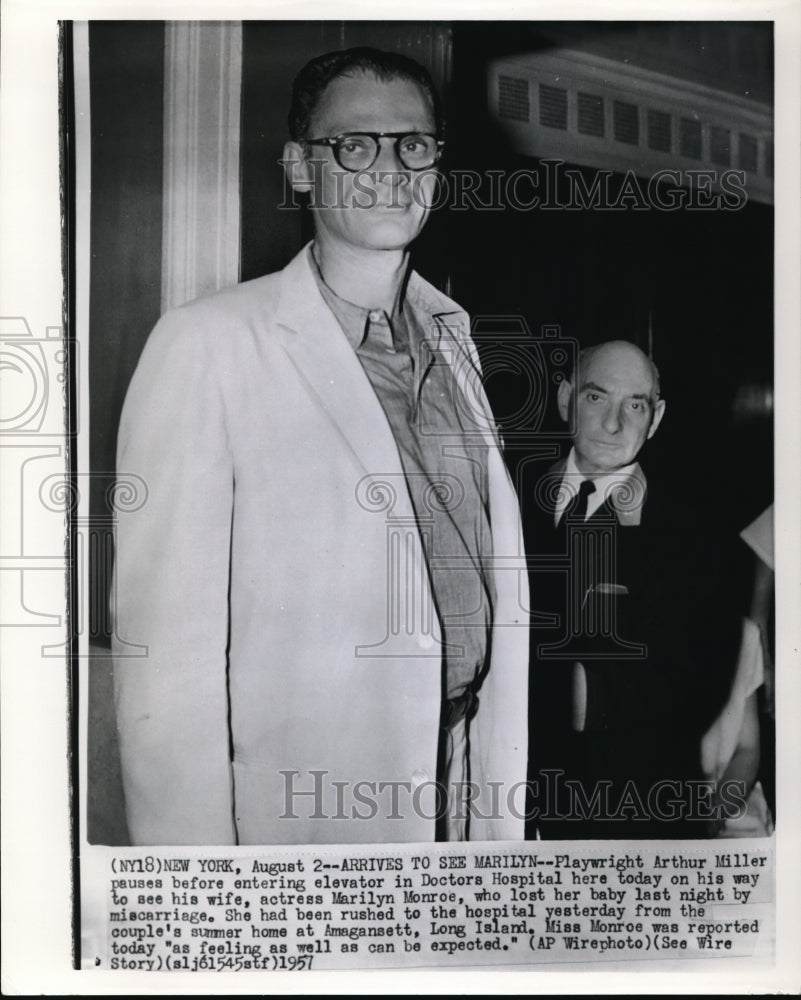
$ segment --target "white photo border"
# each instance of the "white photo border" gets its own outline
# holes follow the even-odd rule
[[[721,963],[720,972],[696,974],[658,972],[592,973],[498,970],[490,972],[330,972],[302,978],[274,972],[270,991],[314,993],[608,993],[703,993],[796,991],[801,974],[797,943],[801,935],[801,801],[797,782],[801,743],[798,709],[801,704],[801,626],[797,599],[801,571],[799,517],[801,506],[800,434],[801,308],[799,301],[799,125],[801,6],[796,2],[621,2],[596,5],[566,0],[505,7],[471,3],[383,5],[382,19],[477,19],[712,20],[775,20],[776,243],[776,417],[777,666],[782,697],[777,706],[777,778],[782,816],[776,836],[777,962],[772,976],[744,977],[732,963]],[[41,657],[42,631],[35,627],[2,630],[2,709],[3,993],[158,994],[214,992],[222,983],[200,975],[79,972],[72,967],[73,900],[70,804],[70,696],[66,660]],[[0,178],[4,210],[0,263],[2,279],[0,316],[24,316],[36,338],[61,325],[64,307],[59,159],[59,20],[168,19],[372,18],[376,12],[365,4],[183,3],[18,0],[3,3]],[[67,623],[66,575],[48,563],[36,580],[36,606],[50,609]],[[38,534],[42,553],[64,553],[64,527],[33,504],[25,509]],[[234,985],[226,976],[225,990],[236,993],[265,993],[264,975],[241,972]],[[61,386],[53,384],[51,397],[61,406]],[[85,405],[86,381],[77,387]],[[60,458],[69,457],[65,440]],[[43,641],[53,643],[53,628]]]

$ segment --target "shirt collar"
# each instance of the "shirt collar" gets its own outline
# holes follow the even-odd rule
[[[641,478],[643,488],[636,491],[632,503],[626,505],[627,518],[632,518],[633,513],[641,508],[645,498],[644,479],[638,471],[637,461],[608,473],[591,478],[596,488],[594,492],[588,496],[586,517],[590,517],[603,503],[609,497],[614,505],[614,491],[619,487],[629,487],[633,477]],[[570,483],[570,488],[560,490],[556,501],[555,520],[557,524],[564,510],[576,492],[582,480],[590,478],[579,470],[576,463],[575,448],[571,448],[565,467],[562,481]],[[640,518],[636,517],[634,523],[638,523]],[[627,496],[631,491],[627,488]]]
[[[356,350],[362,345],[368,333],[370,323],[384,323],[394,332],[398,329],[404,304],[406,279],[401,283],[391,314],[379,309],[371,310],[348,301],[339,296],[325,281],[316,258],[312,244],[309,255],[311,269],[323,298],[338,320],[351,346]]]

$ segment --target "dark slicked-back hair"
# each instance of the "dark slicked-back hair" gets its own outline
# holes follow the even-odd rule
[[[310,137],[308,131],[313,114],[329,84],[340,77],[365,74],[383,82],[399,79],[412,81],[420,86],[431,102],[437,134],[441,132],[442,125],[440,101],[429,72],[420,64],[406,56],[369,47],[357,47],[324,54],[313,59],[300,70],[293,83],[291,104],[288,120],[290,138],[296,142]]]

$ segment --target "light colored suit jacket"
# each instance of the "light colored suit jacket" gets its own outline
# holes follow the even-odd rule
[[[148,500],[136,510],[117,509],[115,691],[126,808],[133,843],[168,844],[414,842],[434,839],[431,799],[412,797],[435,779],[442,686],[439,626],[432,604],[428,572],[393,433],[359,361],[318,290],[305,248],[285,269],[166,313],[151,334],[129,388],[118,434],[118,472],[142,476]],[[472,822],[472,839],[521,839],[524,821],[507,808],[507,790],[525,779],[527,748],[527,585],[517,500],[501,456],[479,374],[466,314],[414,273],[406,291],[415,307],[428,310],[446,336],[441,342],[489,449],[489,497],[496,595],[490,667],[470,731],[471,778],[481,788]],[[493,817],[487,781],[503,782]],[[147,657],[127,656],[131,644],[146,645]]]

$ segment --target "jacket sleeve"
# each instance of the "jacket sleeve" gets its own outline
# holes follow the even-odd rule
[[[151,334],[131,383],[121,416],[117,461],[118,476],[137,475],[144,484],[144,495],[128,506],[117,503],[115,575],[111,598],[115,629],[113,644],[115,701],[128,826],[132,844],[235,844],[228,718],[227,677],[229,562],[233,499],[233,463],[227,440],[224,408],[213,362],[201,328],[202,313],[196,306],[166,314]]]

